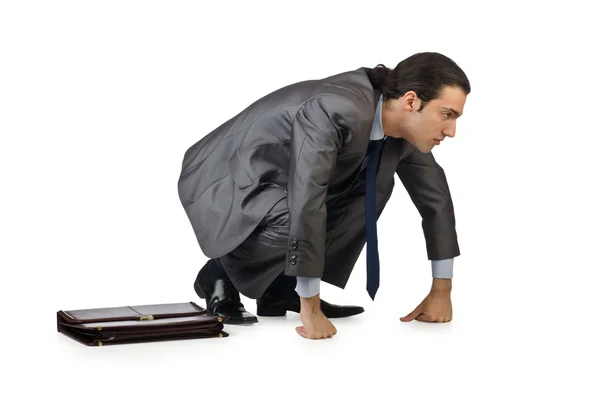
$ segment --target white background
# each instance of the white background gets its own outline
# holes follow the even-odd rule
[[[260,1],[236,2],[78,1],[4,1],[0,7],[1,254],[1,395],[216,395],[442,395],[598,395],[599,387],[591,378],[598,373],[599,234],[598,95],[598,22],[586,1],[501,2],[476,5],[457,1],[272,2]],[[330,302],[363,305],[367,311],[356,317],[332,321],[339,333],[329,341],[304,340],[293,331],[300,319],[294,312],[280,319],[264,319],[250,327],[226,326],[230,338],[90,348],[56,332],[56,310],[191,301],[204,305],[191,288],[197,272],[205,261],[176,192],[183,153],[192,144],[263,95],[288,84],[382,63],[390,67],[419,51],[437,51],[452,57],[467,73],[473,86],[455,137],[433,150],[446,172],[454,199],[461,256],[455,260],[454,319],[450,324],[401,323],[398,318],[409,313],[427,294],[432,276],[418,214],[400,182],[378,224],[383,281],[374,303],[365,290],[364,250],[345,290],[323,284],[322,297]],[[255,313],[255,301],[243,298],[248,310]]]

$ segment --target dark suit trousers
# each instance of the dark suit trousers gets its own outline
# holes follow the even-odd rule
[[[284,198],[276,204],[246,240],[231,252],[219,258],[225,270],[239,292],[250,298],[257,299],[261,297],[269,286],[277,279],[277,283],[281,283],[286,262],[286,256],[288,248],[289,222],[287,200]],[[353,185],[351,190],[336,201],[328,205],[326,245],[326,251],[324,269],[324,274],[351,270],[360,254],[365,243],[364,194],[364,171]],[[290,277],[285,283],[292,284],[291,288],[295,287],[295,278]],[[344,262],[351,261],[353,263],[339,263],[338,257],[344,257]],[[383,208],[378,208],[379,215]]]

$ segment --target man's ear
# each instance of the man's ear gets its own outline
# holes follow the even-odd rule
[[[402,105],[404,109],[410,112],[413,111],[417,111],[419,108],[420,104],[420,100],[417,95],[414,91],[409,91],[404,94],[404,95],[402,99]]]

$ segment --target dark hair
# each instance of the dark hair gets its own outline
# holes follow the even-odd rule
[[[399,98],[409,91],[414,91],[423,103],[419,111],[430,101],[438,97],[443,87],[448,86],[461,88],[465,94],[469,94],[471,90],[469,80],[461,68],[451,59],[441,54],[433,52],[425,52],[415,54],[403,60],[392,70],[380,64],[368,71],[368,76],[373,87],[380,90],[384,98]]]

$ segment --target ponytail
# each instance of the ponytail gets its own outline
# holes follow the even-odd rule
[[[385,82],[390,72],[389,68],[382,64],[378,64],[374,69],[369,70],[368,75],[370,81],[372,85],[375,89],[381,89]]]

